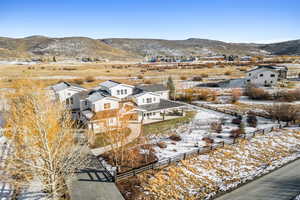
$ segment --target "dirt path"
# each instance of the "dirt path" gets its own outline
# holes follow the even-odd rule
[[[129,143],[131,142],[139,136],[141,132],[141,124],[139,123],[130,123],[128,126],[128,127],[131,131],[130,135],[127,137],[125,142],[124,145]],[[93,149],[91,150],[92,152],[95,156],[98,156],[104,153],[105,152],[110,151],[112,149],[112,145],[108,145],[103,147]],[[120,142],[116,144],[113,145],[116,146],[120,146],[121,143]]]

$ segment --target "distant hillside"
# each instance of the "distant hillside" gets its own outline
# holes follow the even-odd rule
[[[54,56],[59,60],[88,58],[104,60],[141,60],[146,56],[154,56],[158,55],[171,56],[202,56],[218,54],[237,55],[259,55],[271,53],[278,55],[300,55],[300,40],[290,41],[264,45],[260,44],[238,43],[228,43],[220,41],[203,39],[192,38],[185,40],[173,40],[151,39],[132,39],[120,38],[98,39],[93,39],[85,37],[76,37],[52,38],[41,36],[32,36],[29,37],[17,39],[12,38],[0,37],[0,60],[12,60],[17,59],[30,60],[34,58],[46,58],[50,59]]]
[[[132,55],[120,49],[116,49],[98,40],[93,39],[84,37],[77,37],[55,38],[51,38],[40,36],[33,36],[29,37],[20,39],[4,38],[0,38],[0,58],[4,59],[7,58],[21,58],[44,57],[49,57],[55,56],[62,59],[72,59],[88,57],[101,59],[120,60],[132,59],[136,55]]]
[[[291,41],[282,42],[278,43],[274,43],[261,46],[261,49],[263,49],[267,51],[272,52],[272,54],[277,55],[300,55],[300,40],[293,40]]]
[[[155,55],[178,56],[203,55],[216,54],[228,54],[249,55],[253,55],[267,53],[257,48],[261,45],[253,44],[248,44],[228,43],[220,41],[212,40],[200,39],[192,38],[185,40],[171,40],[149,39],[124,39],[113,38],[107,39],[100,40],[113,47],[117,48],[143,56],[148,55]]]

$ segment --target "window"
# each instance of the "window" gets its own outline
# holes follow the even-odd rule
[[[260,74],[260,77],[263,77],[263,74]]]
[[[117,95],[120,95],[120,90],[117,90]]]
[[[72,105],[74,102],[73,98],[70,98],[71,101],[70,101]]]
[[[156,98],[154,96],[153,101],[154,102],[156,102]]]
[[[273,81],[270,81],[270,83],[273,83]]]
[[[147,103],[152,103],[152,98],[148,98],[146,99]]]
[[[123,90],[121,90],[121,95],[123,95]]]
[[[247,82],[250,82],[250,80],[247,80]]]
[[[110,103],[104,103],[104,109],[110,109],[111,105]]]
[[[145,103],[145,99],[144,98],[142,99],[143,103]]]
[[[88,102],[86,100],[85,102],[85,106],[88,106]]]
[[[249,73],[249,76],[251,76],[251,73]]]
[[[270,77],[275,77],[275,74],[271,74]]]
[[[70,98],[66,99],[66,104],[69,105],[70,103],[70,99],[68,99]]]
[[[125,89],[124,92],[125,96],[127,93],[127,89]]]

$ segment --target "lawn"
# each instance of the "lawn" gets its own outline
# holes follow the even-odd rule
[[[144,135],[155,134],[159,134],[164,133],[168,131],[173,128],[175,128],[179,126],[184,123],[190,122],[192,118],[193,119],[196,113],[197,112],[192,111],[188,111],[184,117],[182,117],[178,118],[164,121],[150,124],[144,125],[143,124],[143,128],[142,132]]]
[[[100,134],[96,134],[95,139],[95,141],[93,145],[92,144],[92,148],[97,148],[106,146],[111,144],[109,139],[108,138],[106,133],[98,133]],[[113,134],[117,134],[113,137],[116,138],[117,138],[121,136],[121,134],[125,134],[125,137],[128,137],[130,135],[131,131],[129,128],[125,128],[119,131],[115,130],[111,133]]]

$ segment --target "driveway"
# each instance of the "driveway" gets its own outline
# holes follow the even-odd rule
[[[300,159],[279,169],[250,183],[243,186],[231,192],[216,199],[217,200],[290,200],[299,194],[300,190]]]

